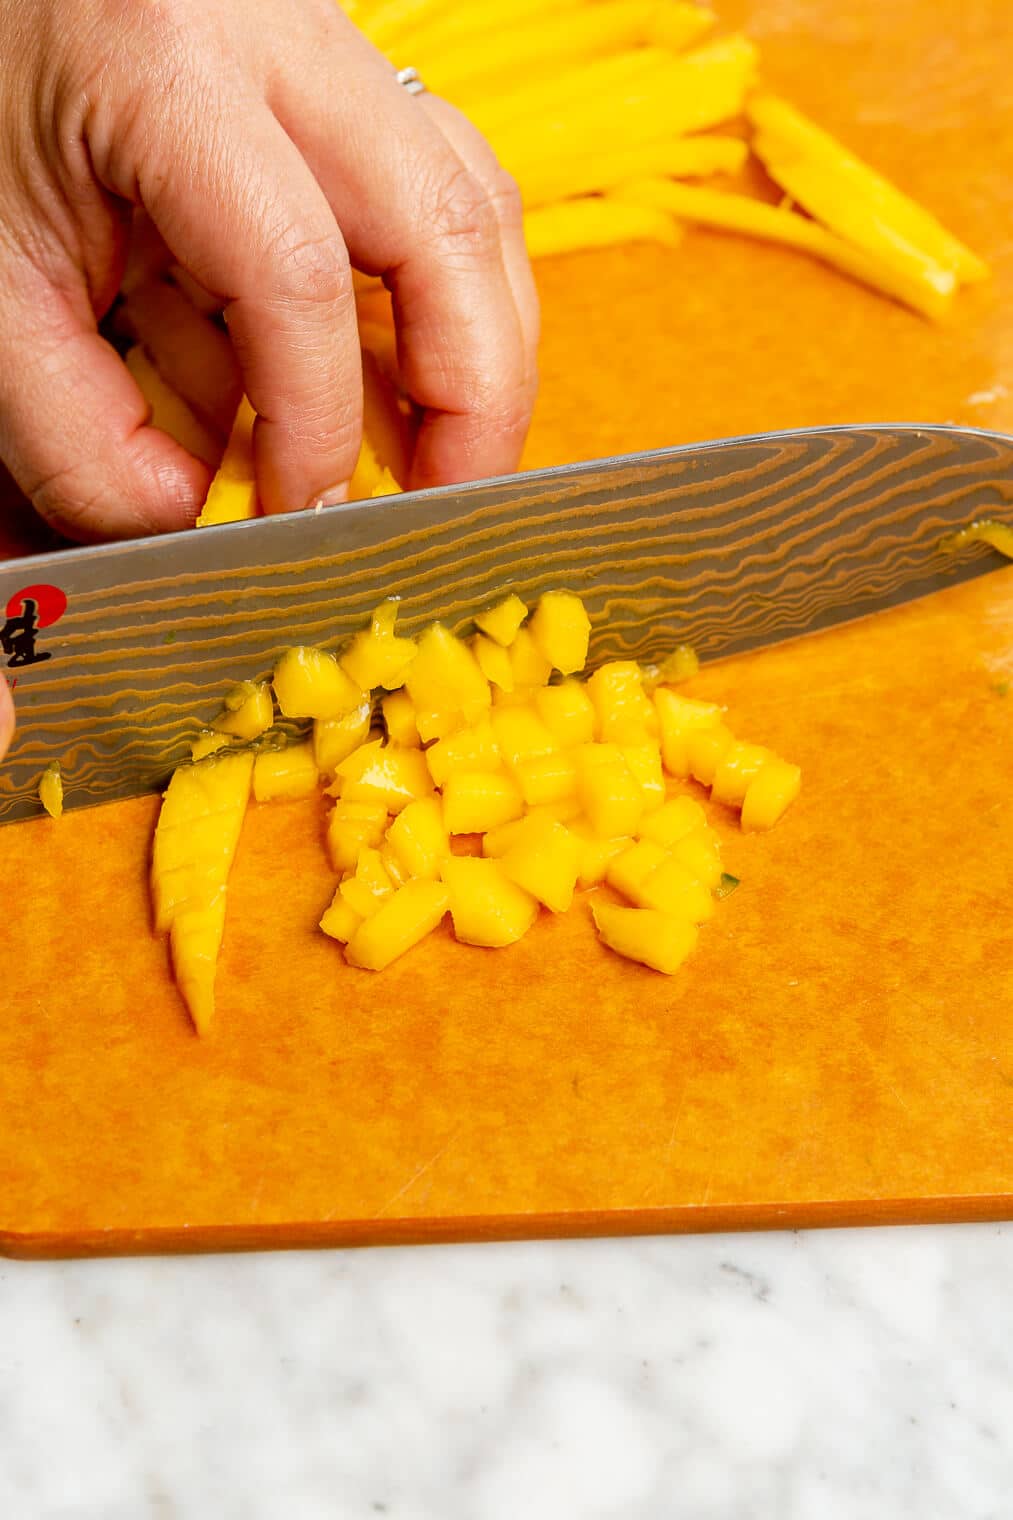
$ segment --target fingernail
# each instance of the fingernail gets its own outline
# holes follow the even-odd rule
[[[313,511],[318,511],[324,508],[345,503],[348,499],[349,491],[349,481],[327,489],[311,499],[308,505]]]

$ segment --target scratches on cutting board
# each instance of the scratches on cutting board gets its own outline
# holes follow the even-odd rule
[[[416,1182],[434,1166],[449,1149],[459,1133],[455,1130],[438,1150],[427,1160],[418,1167],[407,1180],[374,1214],[373,1218],[380,1218],[412,1188]]]

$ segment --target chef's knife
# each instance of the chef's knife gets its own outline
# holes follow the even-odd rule
[[[236,680],[266,676],[281,652],[296,642],[336,647],[390,594],[401,597],[401,623],[408,632],[436,618],[462,628],[471,613],[511,589],[530,604],[544,590],[563,587],[581,594],[593,619],[591,665],[613,658],[648,659],[686,641],[705,659],[740,652],[868,614],[990,570],[1000,559],[983,545],[948,554],[940,540],[977,517],[1010,518],[1013,499],[1013,438],[956,427],[901,425],[827,428],[767,434],[597,461],[158,538],[62,551],[0,563],[0,668],[14,687],[19,729],[0,775],[0,823],[39,812],[38,781],[48,762],[60,761],[68,806],[98,803],[158,789]]]

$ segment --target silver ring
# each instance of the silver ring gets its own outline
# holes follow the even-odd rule
[[[418,72],[414,67],[406,67],[397,71],[396,78],[398,83],[411,95],[417,95],[426,92],[426,86]]]

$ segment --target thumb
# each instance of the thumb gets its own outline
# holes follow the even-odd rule
[[[14,732],[15,720],[13,702],[6,680],[0,676],[0,761],[6,752]]]
[[[209,471],[163,432],[147,425],[149,406],[113,348],[99,336],[82,277],[75,271],[62,291],[39,272],[22,263],[5,271],[0,303],[0,453],[20,487],[43,516],[67,536],[82,540],[146,535],[191,525],[207,492]]]

